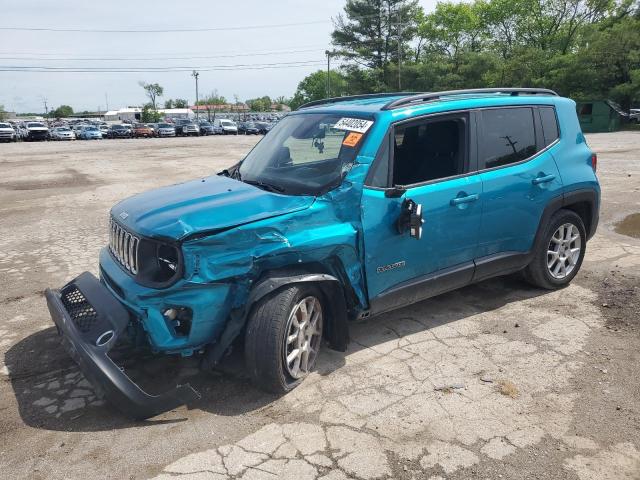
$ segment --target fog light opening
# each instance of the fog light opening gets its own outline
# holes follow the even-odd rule
[[[188,336],[190,332],[192,320],[192,310],[187,307],[171,307],[163,311],[163,316],[167,319],[174,330],[176,335],[181,336]]]

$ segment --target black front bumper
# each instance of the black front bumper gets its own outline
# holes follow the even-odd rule
[[[136,419],[144,419],[149,418],[200,398],[200,396],[189,384],[176,386],[173,390],[160,395],[149,395],[131,380],[107,355],[129,323],[129,313],[117,299],[90,272],[85,272],[59,290],[46,289],[45,294],[50,314],[61,336],[64,347],[96,390],[97,396],[105,398],[123,413]]]

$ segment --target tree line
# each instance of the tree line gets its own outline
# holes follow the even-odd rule
[[[344,11],[334,19],[334,30],[331,37],[334,50],[330,55],[343,65],[330,72],[330,96],[391,91],[430,91],[498,86],[519,86],[551,88],[561,94],[578,100],[604,98],[615,100],[626,110],[640,102],[640,2],[636,0],[477,0],[461,3],[439,2],[434,11],[426,14],[416,0],[347,0]],[[292,109],[308,101],[327,97],[327,72],[320,70],[301,80],[291,103]]]

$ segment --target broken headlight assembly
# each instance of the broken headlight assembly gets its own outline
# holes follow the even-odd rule
[[[109,250],[114,258],[121,266],[126,271],[135,278],[138,283],[153,288],[163,288],[175,282],[182,274],[182,255],[179,245],[165,241],[140,237],[128,231],[113,220],[111,220],[110,225]]]

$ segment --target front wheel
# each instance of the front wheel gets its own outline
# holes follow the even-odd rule
[[[320,347],[324,320],[322,294],[314,285],[300,284],[285,289],[260,301],[253,309],[250,316],[245,337],[245,356],[247,368],[255,384],[265,390],[275,393],[285,393],[299,385],[314,368]]]
[[[551,290],[561,288],[569,284],[578,272],[584,259],[586,244],[586,233],[583,221],[579,215],[572,211],[563,209],[555,213],[551,218],[545,230],[542,240],[536,245],[532,262],[524,269],[524,277],[530,283],[539,287]]]

